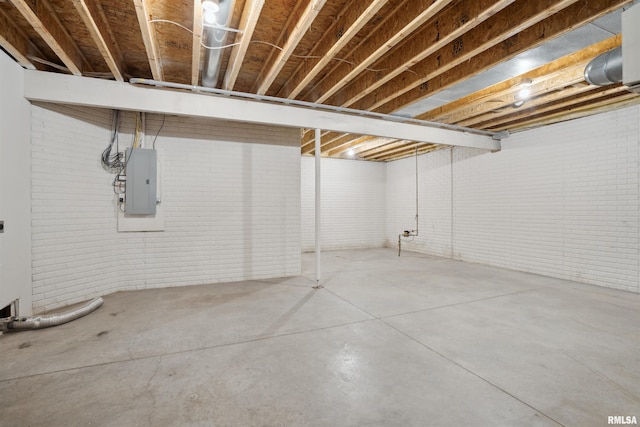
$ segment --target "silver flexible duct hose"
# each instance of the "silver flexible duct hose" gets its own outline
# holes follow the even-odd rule
[[[22,318],[18,318],[7,323],[7,328],[16,330],[39,329],[56,326],[75,320],[88,314],[100,307],[103,303],[103,299],[98,297],[81,307],[63,313]]]

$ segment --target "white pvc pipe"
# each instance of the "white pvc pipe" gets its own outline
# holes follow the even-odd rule
[[[315,256],[316,278],[316,286],[320,286],[321,274],[321,247],[320,243],[321,225],[321,168],[320,164],[321,158],[321,130],[316,128],[315,131]]]

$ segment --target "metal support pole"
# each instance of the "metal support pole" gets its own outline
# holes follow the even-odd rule
[[[315,256],[316,278],[316,288],[322,287],[320,283],[321,277],[321,247],[320,243],[321,235],[321,133],[320,129],[315,129]]]

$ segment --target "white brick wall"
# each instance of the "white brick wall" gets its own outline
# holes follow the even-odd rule
[[[322,207],[321,242],[323,250],[380,247],[384,246],[385,236],[386,166],[382,163],[323,158],[321,162],[322,198],[321,203]],[[313,251],[315,247],[315,159],[311,157],[302,157],[301,164],[302,203],[301,208],[302,230],[302,251]]]
[[[300,183],[299,134],[298,130],[168,116],[156,143],[163,157],[162,200],[166,217],[166,232],[117,233],[115,203],[111,183],[113,176],[101,168],[99,158],[110,137],[111,111],[57,106],[33,107],[33,173],[32,177],[33,203],[33,277],[34,311],[41,311],[119,290],[188,285],[294,275],[300,273]],[[120,145],[130,145],[133,122],[132,113],[122,113]],[[161,124],[162,116],[147,115],[147,142],[149,146]]]
[[[460,259],[568,279],[603,286],[639,292],[639,184],[640,106],[514,134],[504,141],[502,151],[497,153],[461,148],[454,148],[448,184],[445,174],[440,190],[433,189],[437,199],[436,206],[442,206],[440,213],[428,212],[429,202],[420,208],[421,236],[411,248],[421,252],[446,255],[447,246],[430,247],[422,242],[422,238],[444,243],[449,233],[453,257]],[[387,190],[389,197],[387,234],[390,243],[394,245],[399,230],[410,226],[414,208],[409,199],[414,188],[409,181],[412,171],[410,159],[389,163]],[[441,162],[448,149],[421,156],[419,165]],[[445,206],[452,201],[453,222],[444,223]],[[437,225],[423,235],[423,221]],[[421,189],[421,198],[428,199]],[[438,227],[437,218],[443,220]]]
[[[418,158],[418,205],[419,211],[418,236],[411,238],[403,238],[402,249],[434,254],[441,256],[451,256],[451,221],[452,217],[451,192],[451,165],[450,161],[451,153],[450,149],[443,149]],[[386,242],[387,246],[397,247],[398,235],[405,230],[412,230],[416,228],[416,165],[415,156],[403,160],[387,163],[387,209]]]

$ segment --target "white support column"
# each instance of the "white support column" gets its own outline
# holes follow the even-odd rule
[[[317,127],[315,130],[315,256],[316,278],[316,287],[322,287],[320,283],[321,277],[321,247],[320,243],[321,235],[321,131]]]

